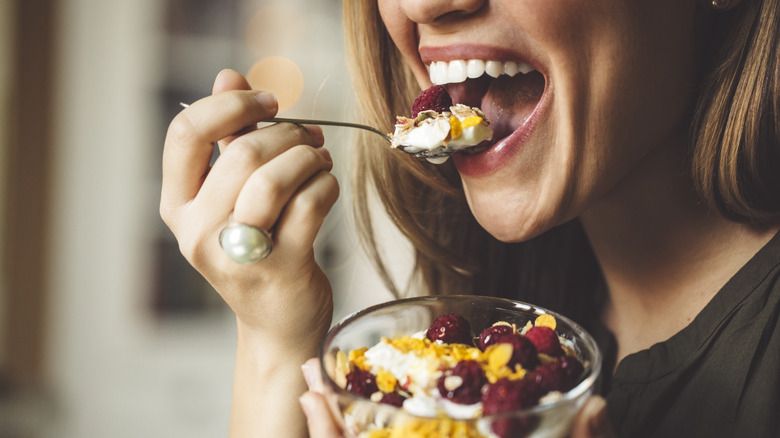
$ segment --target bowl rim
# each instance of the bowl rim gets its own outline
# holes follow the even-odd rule
[[[322,377],[327,389],[337,396],[349,398],[356,402],[372,404],[389,411],[398,411],[411,418],[424,420],[438,418],[418,415],[405,410],[401,407],[379,403],[352,393],[341,387],[333,380],[326,370],[325,361],[326,349],[334,337],[351,322],[361,318],[378,310],[403,304],[413,304],[419,302],[476,300],[491,301],[520,308],[525,311],[530,311],[540,314],[549,314],[568,325],[574,330],[582,334],[582,340],[594,353],[588,374],[578,385],[563,394],[560,398],[552,402],[526,409],[468,419],[453,419],[457,421],[483,421],[534,414],[554,409],[579,397],[590,388],[596,388],[600,377],[603,359],[601,351],[592,335],[574,321],[554,311],[522,301],[496,297],[466,294],[460,295],[424,296],[397,299],[374,305],[347,315],[331,327],[320,346],[319,358]]]

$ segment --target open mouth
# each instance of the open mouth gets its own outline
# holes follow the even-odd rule
[[[430,79],[435,84],[445,86],[452,98],[453,102],[481,108],[494,131],[493,139],[473,149],[470,153],[478,153],[496,144],[524,127],[541,101],[547,87],[545,76],[531,65],[523,62],[505,61],[486,61],[474,59],[472,60],[434,61],[429,66]]]

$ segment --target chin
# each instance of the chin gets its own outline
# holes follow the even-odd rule
[[[500,196],[480,196],[474,193],[470,194],[467,189],[467,199],[471,210],[479,224],[491,235],[501,242],[512,243],[527,241],[562,223],[550,214],[545,214],[540,205],[532,204],[516,199]]]

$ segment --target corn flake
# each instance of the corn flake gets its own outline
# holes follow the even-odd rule
[[[555,317],[549,314],[541,314],[535,319],[534,325],[537,326],[547,327],[555,331],[557,324]]]

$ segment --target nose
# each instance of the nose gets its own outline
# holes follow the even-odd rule
[[[401,8],[409,19],[419,24],[433,24],[438,21],[447,17],[465,16],[470,15],[482,9],[489,0],[400,0]]]

